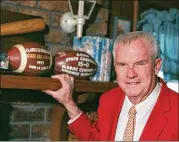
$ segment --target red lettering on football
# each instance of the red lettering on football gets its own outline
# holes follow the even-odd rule
[[[9,62],[10,68],[11,68],[13,72],[20,73],[24,75],[35,76],[39,76],[44,74],[48,72],[50,69],[52,65],[52,57],[50,54],[50,52],[45,49],[41,44],[33,42],[28,42],[24,43],[15,45],[13,47],[12,46],[8,52]]]
[[[94,75],[94,74],[97,70],[97,64],[93,58],[88,54],[86,52],[78,51],[60,51],[62,52],[58,52],[55,56],[55,68],[54,70],[55,74],[69,74],[75,78],[78,79],[88,79],[92,76]]]

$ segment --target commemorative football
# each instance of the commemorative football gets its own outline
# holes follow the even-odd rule
[[[55,56],[55,60],[54,73],[57,74],[69,74],[75,78],[78,79],[88,79],[92,76],[94,75],[97,70],[97,64],[93,58],[88,54],[86,52],[71,50],[73,51],[64,51],[58,52]]]
[[[49,51],[44,48],[45,47],[40,44],[35,42],[27,42],[19,44],[12,46],[8,52],[7,52],[9,60],[9,64],[10,68],[13,72],[19,73],[24,75],[35,76],[40,76],[46,73],[51,69],[52,63],[52,57],[49,52]]]

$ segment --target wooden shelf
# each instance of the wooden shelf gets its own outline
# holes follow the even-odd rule
[[[58,79],[53,79],[45,77],[37,77],[25,76],[7,75],[0,75],[0,88],[13,89],[22,89],[41,90],[48,90],[46,89],[55,90],[61,88],[61,84]],[[77,92],[105,92],[109,90],[118,86],[117,83],[111,82],[99,82],[83,80],[75,80],[75,87],[74,91]]]

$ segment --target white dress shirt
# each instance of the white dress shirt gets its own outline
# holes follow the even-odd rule
[[[68,125],[75,121],[77,119],[81,116],[82,112],[80,114],[73,119],[72,120],[70,119],[67,123]]]
[[[133,139],[134,141],[138,141],[141,135],[147,121],[158,98],[161,88],[161,84],[159,83],[158,82],[155,88],[151,93],[145,100],[140,103],[136,105],[135,105],[137,113],[136,114],[136,123],[134,131],[134,135]],[[118,119],[118,122],[115,137],[115,141],[122,141],[123,139],[123,135],[127,124],[128,118],[128,114],[129,110],[133,105],[128,98],[126,94],[120,115]]]

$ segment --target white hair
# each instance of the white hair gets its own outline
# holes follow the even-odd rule
[[[117,38],[115,39],[113,47],[113,56],[115,60],[116,53],[116,49],[119,44],[123,44],[126,45],[132,43],[130,42],[136,40],[140,39],[147,43],[149,46],[147,47],[151,48],[152,54],[152,59],[154,59],[154,60],[160,56],[159,48],[158,43],[153,34],[148,32],[138,31],[134,32],[130,32],[122,34],[119,34]]]

